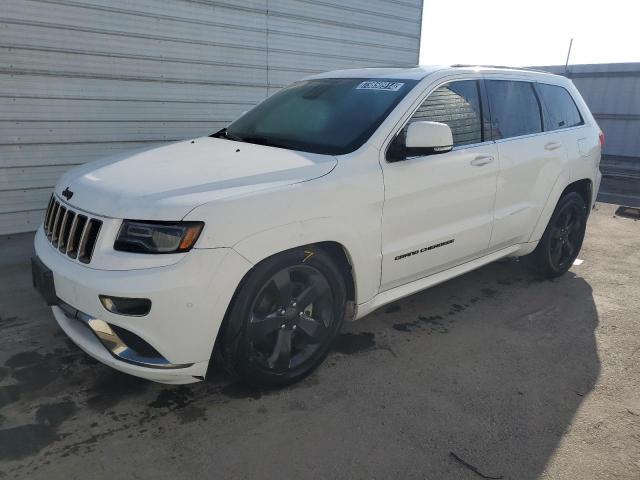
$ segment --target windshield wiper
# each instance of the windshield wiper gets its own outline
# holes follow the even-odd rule
[[[229,132],[227,128],[226,127],[209,136],[211,137],[220,138],[224,138],[230,140],[241,142],[242,142],[246,141],[242,138],[237,136],[230,133]]]
[[[269,139],[265,137],[258,136],[254,136],[240,137],[236,135],[230,133],[226,127],[213,134],[209,137],[222,138],[240,142],[256,144],[267,146],[277,147],[284,148],[290,148],[283,144]]]
[[[247,143],[259,144],[260,145],[276,147],[285,148],[290,148],[285,145],[281,143],[271,140],[265,137],[255,136],[251,136],[247,137],[243,137],[243,141]]]

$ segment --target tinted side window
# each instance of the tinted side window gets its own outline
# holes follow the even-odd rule
[[[409,121],[409,123],[417,121],[433,121],[447,124],[452,130],[454,145],[463,145],[483,142],[482,129],[482,114],[478,86],[475,80],[454,82],[441,86],[434,91],[416,111]]]
[[[545,130],[555,130],[563,128],[567,128],[583,124],[583,121],[578,109],[568,91],[562,87],[558,86],[543,84],[536,85],[545,108]]]
[[[500,139],[542,132],[542,123],[540,113],[540,106],[531,83],[519,81],[487,80],[486,87],[490,108],[493,139]]]

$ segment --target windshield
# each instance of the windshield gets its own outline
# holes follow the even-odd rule
[[[417,84],[416,80],[403,80],[352,78],[320,79],[297,82],[279,91],[242,116],[226,128],[213,135],[234,140],[323,154],[344,154],[356,150],[368,139],[397,104]]]

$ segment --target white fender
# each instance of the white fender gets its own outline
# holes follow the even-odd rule
[[[377,294],[380,280],[381,254],[379,246],[376,242],[367,242],[363,240],[368,237],[358,235],[355,229],[345,223],[347,219],[329,218],[317,218],[280,226],[255,234],[242,240],[233,246],[234,250],[252,263],[256,264],[265,259],[275,254],[292,248],[329,241],[338,243],[343,249],[351,265],[355,285],[356,303],[366,302]]]

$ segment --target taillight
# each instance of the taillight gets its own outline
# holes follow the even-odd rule
[[[599,141],[602,149],[604,147],[605,143],[605,136],[604,132],[600,131],[599,134]]]

